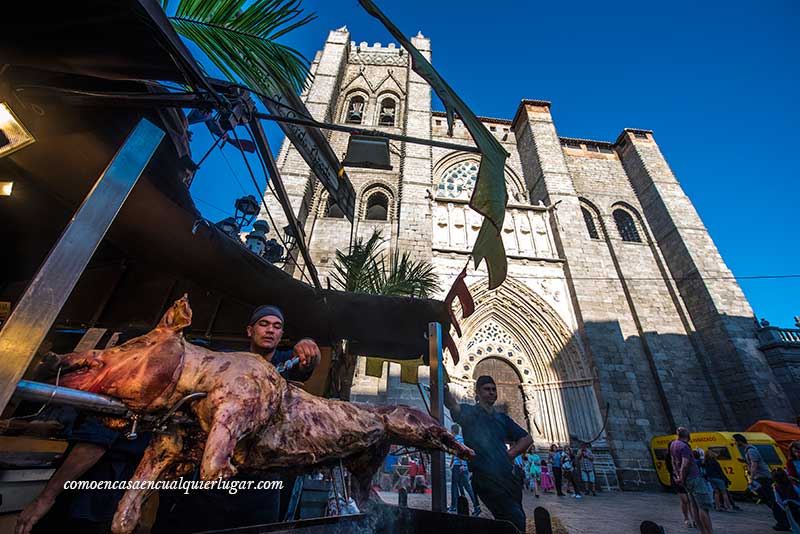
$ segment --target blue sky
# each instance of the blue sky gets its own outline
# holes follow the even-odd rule
[[[797,160],[800,147],[798,100],[800,71],[800,4],[791,1],[729,2],[653,2],[620,0],[613,2],[560,2],[409,0],[377,3],[408,36],[421,32],[432,41],[433,64],[476,114],[511,119],[521,98],[552,100],[552,113],[560,135],[613,141],[624,127],[652,129],[663,153],[698,211],[727,264],[737,276],[797,274],[800,270],[796,206],[799,195]],[[330,31],[346,24],[354,41],[391,43],[388,33],[353,0],[305,1],[304,6],[319,18],[282,40],[312,59]],[[255,190],[237,152],[230,148],[212,153],[197,175],[191,190],[206,218],[216,221],[232,213],[233,199]],[[800,278],[739,281],[756,314],[779,326],[793,326],[793,315],[800,315]],[[212,142],[199,128],[192,149],[197,160]],[[273,152],[277,152],[283,134],[273,125],[267,125]]]

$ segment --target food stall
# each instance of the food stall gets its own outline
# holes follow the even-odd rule
[[[0,100],[15,125],[29,135],[23,146],[0,156],[2,180],[13,184],[12,195],[0,197],[4,223],[0,228],[5,255],[0,280],[0,299],[10,310],[0,329],[0,418],[6,422],[0,444],[0,492],[22,496],[9,507],[19,509],[36,484],[56,466],[64,442],[20,436],[35,429],[18,417],[19,399],[13,397],[20,379],[29,379],[44,354],[109,347],[122,331],[149,331],[180,295],[189,294],[193,311],[192,323],[184,333],[190,341],[215,349],[245,347],[244,327],[254,306],[268,302],[281,308],[287,318],[285,342],[310,336],[319,342],[325,357],[311,382],[316,394],[324,391],[332,355],[345,343],[348,352],[408,360],[432,354],[433,417],[441,417],[441,332],[450,328],[446,304],[437,300],[353,294],[307,285],[255,254],[200,215],[188,191],[194,169],[183,108],[230,109],[240,94],[206,77],[172,29],[157,1],[128,0],[115,3],[91,1],[77,5],[21,6],[38,24],[10,26],[0,37]],[[371,517],[327,518],[296,525],[274,527],[312,532],[346,531],[356,524],[370,531],[417,532],[445,523],[474,532],[502,531],[508,524],[381,505]],[[169,93],[160,89],[162,82],[190,87],[190,92]]]

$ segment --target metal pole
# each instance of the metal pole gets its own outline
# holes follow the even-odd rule
[[[441,424],[444,424],[444,404],[442,346],[442,340],[441,323],[431,322],[428,326],[430,381],[430,408],[431,416]],[[432,512],[446,512],[446,487],[445,460],[443,451],[433,451],[431,457]]]
[[[392,132],[366,129],[347,126],[337,124],[325,123],[309,119],[290,117],[284,117],[272,114],[255,113],[254,116],[260,119],[318,128],[328,130],[339,131],[359,135],[388,138],[389,139],[460,151],[481,154],[480,148],[472,146],[446,142],[391,133]]]
[[[312,281],[316,289],[322,289],[317,270],[313,263],[307,246],[305,234],[294,214],[292,205],[284,186],[276,163],[270,149],[266,136],[258,119],[252,118],[249,124],[252,130],[254,139],[263,158],[269,174],[267,179],[272,181],[277,196],[289,224],[295,236],[297,244]],[[264,205],[265,211],[268,206]],[[280,230],[275,228],[276,233]]]
[[[4,410],[17,385],[99,244],[164,136],[164,131],[143,118],[126,140],[109,165],[97,181],[20,299],[0,332],[0,413]]]

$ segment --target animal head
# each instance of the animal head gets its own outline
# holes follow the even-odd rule
[[[89,392],[107,395],[120,399],[130,408],[137,411],[144,411],[163,395],[169,394],[176,383],[181,371],[184,349],[181,331],[191,323],[192,312],[188,302],[188,298],[185,294],[165,314],[158,326],[150,332],[109,349],[71,353],[58,357],[58,365],[62,370],[59,385]]]
[[[475,454],[473,450],[456,440],[455,436],[449,432],[431,416],[406,406],[388,406],[375,408],[375,410],[383,415],[393,443],[421,448],[441,450],[467,460],[472,459]]]

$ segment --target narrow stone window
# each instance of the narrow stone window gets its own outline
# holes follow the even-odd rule
[[[634,136],[635,138],[644,139],[648,139],[648,134],[645,132],[634,132]]]
[[[586,225],[589,236],[593,239],[599,239],[599,234],[593,217],[590,211],[586,207],[581,207],[582,214]]]
[[[361,96],[355,96],[350,100],[346,117],[346,122],[353,124],[362,124],[364,116],[365,106],[365,99]]]
[[[601,146],[599,147],[599,151],[600,153],[609,154],[613,154],[614,152],[612,148],[610,147],[605,146]]]
[[[325,211],[324,216],[330,218],[344,218],[345,216],[343,212],[339,206],[335,202],[331,197],[328,197]]]
[[[380,111],[379,124],[383,126],[395,126],[396,104],[394,100],[390,98],[386,98],[381,102]]]
[[[489,128],[491,132],[495,132],[496,131],[496,127],[494,126],[490,126],[490,128]]]
[[[618,209],[613,212],[613,216],[621,238],[623,241],[630,242],[642,242],[641,238],[633,218],[626,210]]]
[[[384,221],[388,219],[388,199],[386,195],[380,192],[376,192],[369,196],[367,203],[365,219],[368,220],[380,220]]]

